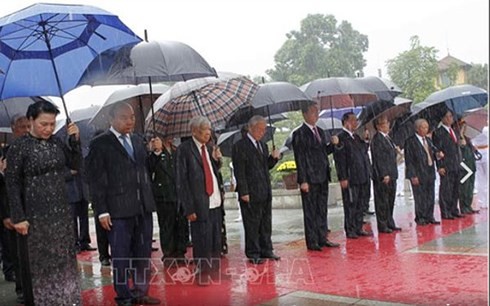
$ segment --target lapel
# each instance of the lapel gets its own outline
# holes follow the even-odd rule
[[[191,151],[194,156],[197,160],[200,166],[203,167],[202,158],[200,151],[200,150],[196,145],[193,139],[190,139],[189,142],[190,142],[189,144],[191,148]]]
[[[125,149],[124,148],[115,135],[115,134],[110,131],[108,131],[108,138],[111,144],[114,148],[120,152],[125,156],[134,162],[129,156]],[[133,144],[133,149],[135,153],[135,159],[136,157],[136,149],[135,151],[134,146]],[[131,137],[131,141],[133,142],[133,140]]]

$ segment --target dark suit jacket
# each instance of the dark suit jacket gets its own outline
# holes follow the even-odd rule
[[[155,210],[155,205],[151,187],[151,182],[146,165],[147,152],[142,137],[135,135],[131,135],[131,141],[134,149],[135,161],[131,159],[124,148],[113,133],[109,130],[91,140],[89,154],[86,160],[86,165],[92,201],[97,215],[104,213],[109,213],[112,218],[122,218],[134,216],[144,213],[149,213]]]
[[[436,147],[444,153],[444,158],[437,161],[437,165],[438,169],[444,168],[448,171],[458,171],[460,168],[461,158],[462,160],[460,149],[458,144],[453,141],[448,131],[441,125],[433,134],[433,142]],[[457,140],[460,136],[459,133],[455,130],[453,130]]]
[[[318,128],[318,131],[321,138],[321,143],[318,142],[312,130],[305,124],[304,124],[294,132],[293,135],[292,143],[297,170],[298,184],[307,183],[319,184],[331,179],[330,174],[330,167],[328,158],[328,154],[333,153],[335,147],[331,144],[327,145],[325,138],[325,134],[323,130]]]
[[[263,152],[260,152],[248,137],[244,137],[233,145],[232,154],[232,159],[236,181],[236,190],[240,196],[249,195],[251,202],[260,202],[272,200],[271,183],[269,169],[273,168],[277,161],[269,155],[267,145],[261,141],[259,142]]]
[[[182,143],[177,149],[176,154],[176,177],[177,197],[178,205],[182,208],[184,217],[196,213],[198,221],[204,221],[208,220],[209,212],[209,197],[206,193],[205,188],[205,178],[200,151],[191,137]],[[223,186],[219,180],[220,178],[218,171],[217,163],[212,159],[212,148],[207,146],[208,153],[210,157],[212,170],[218,182],[218,186]]]
[[[373,180],[378,182],[382,181],[385,176],[390,176],[390,180],[396,180],[398,177],[398,171],[396,158],[397,156],[396,150],[394,146],[394,143],[390,143],[389,139],[388,139],[379,132],[377,132],[373,137],[370,146],[371,150],[371,154],[373,173]]]
[[[149,153],[148,158],[148,167],[152,182],[154,196],[156,201],[176,202],[177,198],[176,192],[175,173],[175,158],[176,148],[172,146],[172,153],[170,153],[164,148],[161,154],[157,155],[152,152]]]
[[[419,140],[416,135],[413,135],[405,141],[404,150],[405,165],[406,179],[410,179],[416,177],[422,182],[431,182],[435,180],[435,169],[434,167],[436,159],[435,153],[433,149],[434,147],[430,139],[426,137],[432,156],[433,162],[434,162],[432,167],[428,166],[427,154],[422,144]]]
[[[371,170],[368,153],[369,144],[364,141],[355,133],[352,135],[356,138],[354,139],[344,130],[338,134],[339,143],[336,147],[334,154],[336,168],[339,181],[344,180],[348,180],[350,184],[364,184],[369,182]]]

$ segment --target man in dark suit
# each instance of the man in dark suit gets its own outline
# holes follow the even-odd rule
[[[328,157],[334,150],[334,145],[338,143],[338,138],[333,136],[330,143],[326,142],[324,131],[316,126],[319,116],[319,109],[317,104],[311,103],[302,107],[302,111],[304,122],[293,134],[292,144],[297,170],[297,181],[300,186],[304,219],[305,235],[307,250],[320,251],[322,247],[339,247],[338,243],[331,242],[327,238],[328,195],[330,178],[330,167]]]
[[[222,247],[221,233],[222,225],[222,212],[221,208],[222,198],[221,182],[219,182],[218,168],[215,161],[216,153],[212,147],[208,145],[211,135],[211,124],[207,118],[199,116],[191,119],[189,123],[192,137],[183,142],[177,149],[176,156],[176,180],[178,205],[182,208],[184,214],[191,225],[191,235],[193,246],[193,258],[197,266],[195,280],[198,285],[208,285],[214,276],[219,270],[220,259]]]
[[[108,235],[112,258],[114,287],[117,295],[116,299],[117,305],[148,304],[160,304],[159,300],[148,296],[150,274],[150,262],[153,227],[152,218],[152,212],[156,209],[151,188],[151,182],[146,166],[147,151],[143,139],[136,135],[132,135],[135,123],[134,111],[130,105],[125,103],[118,103],[110,110],[110,129],[92,140],[86,166],[89,175],[90,189],[95,210],[102,228],[108,231]],[[133,286],[129,287],[128,272],[130,268]]]
[[[393,213],[396,194],[396,183],[398,176],[397,155],[400,150],[391,139],[388,134],[390,127],[390,123],[385,115],[374,119],[374,125],[377,131],[373,137],[370,145],[373,171],[374,198],[378,232],[381,233],[391,233],[395,230],[401,230],[401,228],[397,227],[393,218]]]
[[[17,297],[16,302],[19,304],[24,304],[24,295],[23,295],[21,278],[19,257],[17,253],[18,246],[17,239],[17,234],[15,230],[14,225],[11,220],[7,194],[3,173],[7,165],[5,159],[9,146],[3,148],[0,164],[0,219],[3,223],[3,226],[0,225],[0,233],[3,248],[2,251],[3,271],[5,276],[5,280],[15,282],[15,290]],[[31,126],[30,122],[25,115],[15,114],[11,119],[11,126],[13,138],[16,139],[25,135],[30,131]]]
[[[437,158],[441,158],[445,155],[438,151],[427,136],[429,129],[429,123],[424,119],[418,119],[414,122],[416,133],[405,141],[404,147],[404,151],[406,178],[410,180],[414,199],[415,209],[415,222],[419,225],[436,224],[440,224],[440,221],[436,221],[434,217],[434,195],[435,173],[435,163]]]
[[[338,178],[341,186],[344,212],[344,228],[348,239],[355,239],[361,236],[371,236],[373,233],[363,230],[363,205],[370,194],[370,170],[371,168],[368,153],[369,143],[363,140],[354,132],[358,126],[358,122],[356,116],[353,112],[346,112],[342,118],[343,130],[338,134],[339,142],[334,152],[334,156]]]
[[[459,144],[460,137],[459,132],[452,129],[451,127],[454,122],[452,111],[447,111],[441,121],[442,125],[433,133],[433,137],[434,145],[444,153],[444,158],[437,161],[438,172],[440,176],[439,197],[439,202],[441,213],[441,217],[444,219],[451,219],[463,217],[458,208],[458,203],[460,183],[460,173],[462,157]]]
[[[91,241],[89,231],[88,206],[89,203],[88,198],[88,186],[83,176],[82,175],[83,171],[81,167],[80,171],[69,169],[67,169],[68,174],[66,180],[68,199],[71,209],[74,226],[74,234],[76,247],[78,252],[87,251],[93,251],[98,250],[90,245]]]
[[[166,265],[170,265],[174,263],[185,263],[186,243],[186,239],[188,223],[177,205],[177,194],[175,178],[175,156],[176,148],[173,144],[173,137],[164,137],[163,141],[157,138],[150,142],[150,150],[148,158],[148,167],[152,182],[153,192],[155,199],[159,226],[160,244],[163,254],[162,260]]]
[[[264,259],[268,258],[279,261],[280,257],[274,254],[271,237],[272,227],[272,219],[271,215],[272,207],[272,194],[269,170],[274,167],[280,156],[279,150],[274,149],[270,155],[266,144],[261,140],[265,134],[267,125],[265,119],[261,116],[253,116],[248,123],[248,132],[246,136],[233,145],[232,159],[236,181],[236,190],[239,195],[240,207],[245,233],[245,253],[250,262],[257,264],[263,263]]]

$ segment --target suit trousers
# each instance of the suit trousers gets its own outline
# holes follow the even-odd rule
[[[95,228],[96,231],[97,249],[99,253],[99,260],[101,261],[104,259],[110,259],[111,257],[109,254],[109,248],[108,231],[102,228],[99,221],[97,216],[94,216]]]
[[[199,221],[199,219],[190,223],[191,227],[191,234],[193,246],[193,259],[196,263],[201,275],[209,274],[213,270],[219,269],[219,262],[221,254],[221,243],[222,214],[220,206],[209,210],[208,220],[203,221]]]
[[[271,200],[261,201],[256,201],[244,202],[240,199],[240,207],[245,234],[245,253],[248,258],[259,258],[263,256],[271,255],[273,252],[271,237],[272,227],[272,217],[271,212],[272,208],[272,204]]]
[[[377,223],[378,231],[382,230],[392,229],[396,226],[393,217],[394,206],[396,193],[396,180],[390,180],[388,184],[378,181],[373,181],[374,189],[374,196],[375,208]]]
[[[160,244],[163,254],[165,258],[182,258],[186,251],[187,235],[186,227],[188,227],[188,223],[186,218],[178,212],[177,202],[158,201],[157,199],[156,203],[159,228]]]
[[[2,260],[4,275],[13,274],[15,275],[15,291],[17,295],[22,295],[22,283],[18,251],[17,238],[18,233],[14,230],[10,230],[2,226],[2,235],[5,235],[2,241]]]
[[[74,222],[75,238],[75,242],[78,246],[82,246],[82,247],[86,246],[91,243],[89,231],[88,208],[88,201],[84,199],[80,200],[82,201],[74,202],[70,203],[72,214],[72,218]]]
[[[366,198],[369,198],[370,192],[370,182],[362,184],[351,184],[346,188],[342,190],[342,194],[344,214],[344,228],[347,235],[356,235],[362,231],[363,219],[363,211]]]
[[[411,185],[414,199],[415,213],[415,222],[420,223],[434,221],[435,191],[435,184],[434,180],[423,181],[421,180],[419,185],[415,186],[413,184]]]
[[[459,214],[458,204],[460,183],[459,180],[459,171],[447,171],[445,175],[440,177],[439,198],[439,203],[441,212],[441,216],[444,218],[453,216]]]
[[[152,213],[145,213],[145,214],[127,218],[116,218],[112,219],[112,227],[108,234],[112,258],[114,287],[117,294],[116,301],[126,301],[132,298],[141,297],[147,295],[151,273],[150,264],[153,227]],[[130,288],[128,280],[132,276],[133,284],[133,288]],[[131,275],[128,275],[129,270]]]
[[[328,191],[329,185],[328,180],[323,183],[317,184],[309,184],[309,192],[301,192],[302,203],[306,245],[309,248],[324,244],[326,241],[328,224],[327,220],[328,210]]]

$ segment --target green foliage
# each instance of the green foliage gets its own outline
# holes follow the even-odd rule
[[[470,84],[484,89],[488,91],[488,64],[477,64],[471,63],[472,67],[471,68],[468,72],[468,84]]]
[[[300,31],[292,31],[286,34],[287,39],[275,55],[275,67],[266,72],[274,81],[286,81],[299,86],[315,79],[329,77],[354,77],[357,70],[361,71],[367,65],[362,53],[368,50],[368,37],[353,29],[349,22],[343,21],[337,26],[337,21],[333,15],[311,14],[301,21]]]
[[[438,75],[437,66],[437,61],[436,56],[438,51],[433,47],[429,47],[421,46],[418,36],[414,36],[410,38],[411,45],[410,49],[401,53],[396,57],[387,61],[387,70],[391,80],[395,83],[402,89],[404,97],[411,99],[416,103],[423,101],[425,98],[436,90],[434,81]]]
[[[449,84],[445,87],[450,87],[456,85],[457,78],[458,76],[459,66],[455,63],[451,63],[448,68],[446,72],[446,74],[449,80]]]

